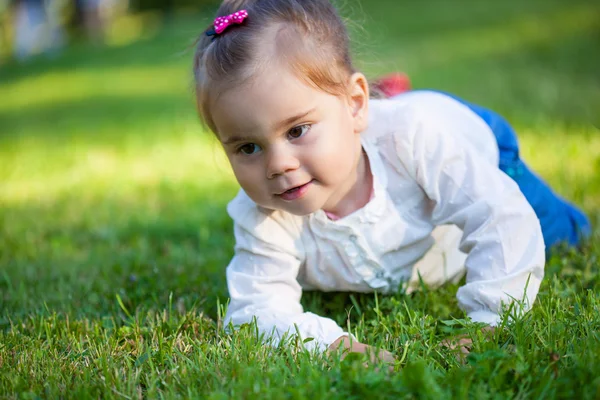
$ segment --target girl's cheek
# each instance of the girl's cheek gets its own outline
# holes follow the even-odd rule
[[[241,186],[255,184],[260,177],[259,168],[252,164],[240,163],[235,165],[233,169],[236,177]]]
[[[336,127],[332,126],[322,125],[312,133],[309,144],[313,146],[314,150],[319,153],[328,154],[332,152],[337,152],[339,144],[338,136],[335,132]]]
[[[237,152],[228,156],[231,164],[234,168],[238,168],[240,169],[247,168],[251,168],[258,162],[256,154],[252,155],[248,155]]]
[[[311,125],[311,126],[309,131],[300,139],[300,143],[309,145],[319,143],[323,138],[323,127],[322,123],[315,123]]]

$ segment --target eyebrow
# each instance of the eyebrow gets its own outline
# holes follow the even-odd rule
[[[315,111],[316,107],[313,107],[307,111],[291,117],[286,119],[283,121],[275,125],[275,130],[279,130],[282,129],[287,126],[291,125],[295,122],[305,117],[314,111]]]
[[[305,112],[300,113],[296,115],[286,119],[278,123],[274,126],[275,130],[280,130],[287,126],[291,125],[295,122],[305,117],[314,111],[317,108],[312,108]],[[254,137],[250,136],[244,136],[234,135],[221,142],[225,145],[230,145],[236,143],[248,141],[252,141]]]

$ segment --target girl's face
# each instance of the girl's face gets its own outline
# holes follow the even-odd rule
[[[365,129],[368,116],[368,92],[366,80],[362,74],[354,74],[349,81],[349,95],[342,97],[335,96],[309,86],[285,68],[275,68],[260,74],[247,84],[227,91],[221,95],[211,108],[214,124],[239,184],[253,201],[264,208],[284,210],[296,215],[307,215],[320,209],[334,210],[357,183],[357,168],[361,155],[360,133]]]

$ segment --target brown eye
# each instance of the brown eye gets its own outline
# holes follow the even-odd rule
[[[305,135],[310,129],[310,125],[300,125],[289,130],[288,134],[290,138],[295,139],[299,138]]]
[[[260,146],[257,145],[252,143],[250,143],[242,146],[238,148],[238,151],[246,155],[251,155],[256,153],[260,150]]]

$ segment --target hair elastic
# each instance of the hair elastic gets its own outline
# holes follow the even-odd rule
[[[226,16],[219,17],[214,20],[214,29],[206,32],[206,36],[215,36],[215,37],[223,32],[230,26],[236,24],[242,24],[248,16],[247,10],[241,10]]]

